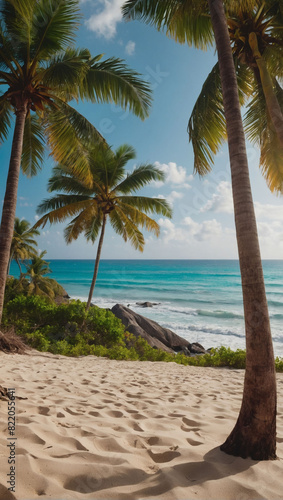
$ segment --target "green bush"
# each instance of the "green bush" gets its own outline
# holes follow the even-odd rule
[[[11,300],[6,301],[3,314],[3,326],[14,329],[30,346],[41,351],[46,351],[67,356],[82,356],[91,355],[107,357],[111,359],[124,360],[158,361],[173,362],[184,365],[220,367],[227,367],[241,369],[245,368],[246,354],[244,350],[233,351],[229,348],[222,347],[212,350],[209,354],[186,357],[183,353],[171,354],[161,350],[153,348],[142,338],[138,338],[126,331],[121,321],[109,310],[101,309],[95,306],[86,311],[86,304],[79,301],[71,301],[67,304],[57,305],[40,296],[33,295],[29,296],[21,294],[11,298]],[[275,364],[277,371],[283,372],[283,358],[276,358]],[[15,283],[10,289],[14,290]]]

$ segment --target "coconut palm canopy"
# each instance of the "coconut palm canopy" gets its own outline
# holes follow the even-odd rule
[[[283,102],[283,92],[281,86],[283,66],[282,62],[283,48],[282,34],[283,16],[282,2],[278,0],[253,1],[247,0],[238,1],[226,0],[224,2],[237,77],[241,105],[248,104],[244,123],[247,136],[253,143],[259,144],[261,150],[260,167],[271,191],[283,192],[283,120],[282,116]],[[196,3],[188,0],[163,2],[159,0],[148,1],[128,0],[124,6],[124,17],[133,19],[140,18],[149,23],[153,24],[160,30],[166,30],[166,34],[181,43],[187,43],[203,49],[213,44],[213,35],[207,0],[202,0]],[[195,162],[194,163],[195,171],[202,175],[210,171],[215,155],[226,138],[226,129],[218,62],[209,74],[193,109],[188,126],[189,136],[193,146]],[[272,103],[268,108],[268,100],[264,88],[268,85],[259,69],[259,61],[252,47],[250,36],[253,32],[256,36],[259,54],[271,81],[272,90],[278,101],[276,112]],[[281,114],[279,126],[273,124],[272,113],[276,119]]]
[[[134,194],[152,181],[164,180],[164,172],[153,165],[147,164],[138,166],[130,173],[126,173],[125,166],[127,162],[135,158],[135,151],[131,146],[122,145],[114,153],[110,148],[106,149],[102,147],[88,148],[88,158],[91,181],[89,182],[77,176],[71,165],[57,165],[49,182],[49,190],[61,192],[53,197],[44,201],[39,205],[38,212],[46,214],[38,220],[34,227],[44,226],[47,222],[54,223],[63,221],[72,218],[65,230],[65,240],[69,243],[83,233],[88,241],[94,242],[100,233],[100,238],[96,260],[98,266],[106,221],[108,220],[116,233],[122,236],[125,241],[129,240],[136,249],[143,251],[145,243],[140,227],[159,235],[159,224],[147,214],[158,214],[168,217],[172,217],[172,209],[165,199],[138,196]]]
[[[73,44],[80,19],[78,0],[48,0],[42,1],[28,0],[24,3],[20,0],[6,1],[1,0],[0,5],[0,59],[1,63],[0,84],[3,90],[0,99],[0,141],[6,139],[12,120],[13,113],[25,103],[27,108],[22,165],[23,172],[33,176],[42,165],[44,140],[45,135],[56,161],[62,161],[66,156],[71,156],[79,147],[81,134],[88,135],[94,140],[103,140],[97,130],[77,111],[68,103],[82,99],[86,99],[95,102],[114,102],[130,109],[141,118],[145,118],[148,114],[151,99],[148,84],[141,79],[140,75],[126,66],[121,59],[112,58],[102,61],[102,55],[92,56],[88,49],[76,49]],[[80,167],[84,167],[84,158],[82,154]]]

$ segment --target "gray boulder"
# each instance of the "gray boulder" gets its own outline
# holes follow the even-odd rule
[[[190,351],[190,343],[170,330],[161,326],[154,321],[143,316],[120,304],[116,304],[112,309],[113,314],[120,319],[128,331],[138,337],[144,338],[151,346],[171,353],[182,350],[182,348],[186,348],[186,350]]]
[[[137,305],[144,308],[151,307],[156,306],[154,305],[158,305],[161,303],[154,303],[150,302],[146,301],[148,302],[137,302],[136,305]]]

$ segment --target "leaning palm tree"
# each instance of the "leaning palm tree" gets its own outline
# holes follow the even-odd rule
[[[49,190],[62,192],[44,201],[39,205],[38,212],[42,214],[49,210],[35,225],[35,227],[43,226],[48,222],[53,223],[65,220],[70,217],[74,217],[65,229],[65,240],[69,243],[83,233],[88,241],[94,242],[99,237],[94,272],[87,304],[87,310],[90,306],[97,277],[106,224],[108,220],[116,233],[122,236],[125,241],[129,240],[136,249],[143,251],[145,242],[140,227],[159,235],[159,224],[146,214],[151,213],[161,214],[168,217],[172,216],[172,210],[164,199],[135,196],[135,192],[152,181],[164,180],[164,173],[153,165],[149,164],[138,166],[133,172],[126,175],[125,166],[128,161],[135,158],[135,152],[133,148],[127,145],[122,145],[114,152],[109,148],[90,148],[89,153],[89,166],[92,180],[91,184],[87,183],[75,173],[71,166],[58,165],[54,168],[52,177],[49,182]]]
[[[159,29],[166,28],[169,35],[184,43],[185,41],[202,48],[211,43],[214,34],[218,55],[219,71],[223,97],[224,116],[227,132],[231,171],[236,232],[241,273],[245,319],[246,341],[246,369],[242,405],[236,425],[221,449],[229,454],[261,460],[276,458],[276,385],[273,349],[258,238],[255,216],[251,191],[243,125],[241,115],[235,66],[231,48],[227,21],[222,0],[128,0],[123,8],[126,17],[143,19],[155,25]],[[229,0],[228,4],[252,6],[259,3],[255,0]]]
[[[131,70],[119,59],[112,58],[102,61],[102,55],[92,57],[87,49],[76,49],[73,45],[76,30],[80,20],[78,0],[0,0],[0,83],[3,89],[0,99],[0,141],[6,138],[15,114],[14,132],[9,169],[0,230],[0,325],[2,313],[6,275],[13,232],[20,165],[26,174],[33,176],[43,163],[44,146],[46,140],[56,162],[60,162],[78,155],[80,160],[76,162],[77,168],[81,173],[86,167],[86,162],[83,152],[80,148],[80,139],[83,134],[96,143],[104,140],[96,129],[79,113],[69,104],[73,100],[85,99],[95,102],[113,102],[131,110],[142,119],[147,116],[150,103],[150,93],[148,84],[141,79],[139,74]]]
[[[8,275],[12,260],[15,260],[19,268],[20,272],[20,277],[22,276],[22,272],[21,263],[24,259],[28,259],[35,256],[37,252],[34,246],[37,246],[37,243],[33,236],[37,236],[41,233],[37,229],[33,228],[28,221],[24,219],[20,220],[16,216],[14,226],[14,230],[11,247],[10,254],[8,269]]]

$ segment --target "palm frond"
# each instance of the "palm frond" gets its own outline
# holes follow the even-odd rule
[[[38,59],[43,60],[73,44],[76,29],[78,28],[80,18],[79,11],[79,2],[76,0],[47,0],[39,0],[36,4],[33,14],[32,34],[33,40],[32,46],[33,50],[31,56],[35,64]]]
[[[161,215],[170,218],[172,217],[172,208],[168,202],[164,199],[157,198],[153,198],[141,196],[119,196],[119,201],[128,206],[134,207],[136,209],[141,212],[150,213]]]
[[[112,226],[115,230],[119,230],[119,234],[123,234],[125,241],[128,239],[134,248],[142,252],[144,248],[145,241],[143,235],[139,230],[135,223],[122,211],[118,206],[115,211],[111,212],[109,216]],[[121,225],[123,225],[123,233],[121,233]],[[119,224],[117,221],[118,217],[120,220]]]
[[[132,205],[119,201],[118,205],[126,216],[138,227],[144,228],[150,232],[154,232],[157,237],[159,236],[160,232],[160,227],[158,223],[154,219],[150,218],[147,214],[142,212],[136,208]]]
[[[80,234],[84,233],[87,240],[94,243],[99,233],[102,223],[102,218],[103,216],[100,210],[97,209],[97,206],[93,205],[91,208],[91,210],[87,209],[83,211],[75,218],[68,224],[64,231],[64,236],[68,245],[73,240],[78,238]]]
[[[208,7],[208,3],[204,0],[199,0],[197,3],[190,0],[176,1],[178,0],[169,0],[165,2],[164,0],[127,0],[122,8],[123,15],[125,20],[136,19],[140,19],[149,24],[153,25],[160,31],[166,30],[166,34],[180,43],[187,43],[190,45],[194,45],[198,48],[204,49],[213,44],[213,32]]]
[[[58,96],[58,92],[63,92],[65,96],[68,94],[74,98],[78,99],[78,89],[80,82],[88,68],[86,63],[91,57],[89,52],[86,48],[81,50],[73,48],[69,48],[64,52],[56,53],[54,57],[49,58],[47,67],[44,68],[39,71],[36,77],[39,81],[41,80],[47,87],[50,86],[55,89],[55,92]]]
[[[21,165],[23,173],[29,177],[36,175],[39,172],[37,171],[42,169],[43,163],[45,145],[44,136],[44,131],[41,123],[36,115],[29,114],[26,119],[25,124],[22,156]]]
[[[188,123],[188,127],[189,139],[192,143],[194,152],[194,170],[200,175],[204,175],[211,170],[211,166],[213,163],[213,157],[217,152],[222,143],[226,138],[226,125],[224,113],[223,100],[218,62],[212,70],[204,83],[200,94],[195,104]]]
[[[151,164],[146,164],[135,168],[132,173],[128,173],[126,178],[119,184],[115,188],[115,193],[121,193],[126,194],[137,191],[149,183],[153,181],[165,181],[165,175],[163,171],[159,169],[155,166]]]
[[[1,98],[0,101],[0,143],[1,143],[6,139],[7,139],[9,131],[11,124],[11,111],[12,113],[11,105],[3,98]]]
[[[36,0],[28,0],[24,2],[21,0],[1,0],[0,5],[0,16],[4,24],[7,31],[12,39],[18,44],[22,39],[27,40],[27,32],[32,19],[34,7],[36,3]]]
[[[66,167],[62,165],[56,165],[52,171],[52,176],[48,182],[48,192],[60,191],[68,194],[70,193],[76,195],[89,196],[93,194],[93,190],[87,186],[76,176],[72,175],[72,171]]]
[[[248,106],[244,121],[245,129],[248,137],[251,142],[260,146],[261,153],[260,160],[260,167],[268,185],[272,192],[283,193],[283,155],[282,146],[273,127],[272,122],[267,112],[265,98],[261,87],[257,86],[254,97]],[[283,111],[283,91],[277,82],[276,87],[276,94],[281,108]]]
[[[95,144],[106,143],[104,139],[94,126],[76,110],[67,104],[60,102],[57,109],[49,113],[48,120],[48,124],[46,121],[46,130],[50,147],[55,161],[61,164],[65,164],[80,176],[86,180],[86,182],[91,182],[91,178],[89,168],[88,154],[84,146],[86,142]]]
[[[111,58],[101,62],[95,58],[89,62],[89,68],[79,88],[81,98],[90,100],[96,102],[105,102],[118,104],[125,109],[127,108],[142,119],[148,116],[151,103],[151,93],[149,85],[145,80],[143,80],[141,75],[128,67],[121,59]]]
[[[96,216],[93,215],[91,220],[87,225],[84,231],[85,236],[87,240],[88,241],[92,241],[90,242],[94,243],[98,236],[102,225],[102,219],[103,217],[101,211],[99,211]]]
[[[90,209],[93,204],[93,200],[86,200],[81,197],[69,195],[59,195],[49,199],[44,200],[39,206],[37,210],[38,213],[43,213],[50,209],[50,211],[42,217],[35,223],[34,228],[40,227],[40,226],[44,227],[48,221],[51,224],[64,221],[68,218],[75,216],[87,208]]]
[[[214,161],[214,157],[227,136],[221,85],[218,62],[213,68],[203,85],[201,92],[194,106],[188,125],[189,140],[192,142],[194,153],[194,170],[200,175],[204,175],[210,171]],[[234,59],[237,75],[240,103],[243,105],[252,92],[252,86],[251,82],[252,74],[246,66],[240,64],[236,58]]]
[[[19,69],[19,64],[16,58],[15,49],[14,51],[15,46],[12,42],[9,36],[7,36],[3,27],[1,20],[0,21],[0,65],[1,69],[10,71],[12,75],[16,76]]]

